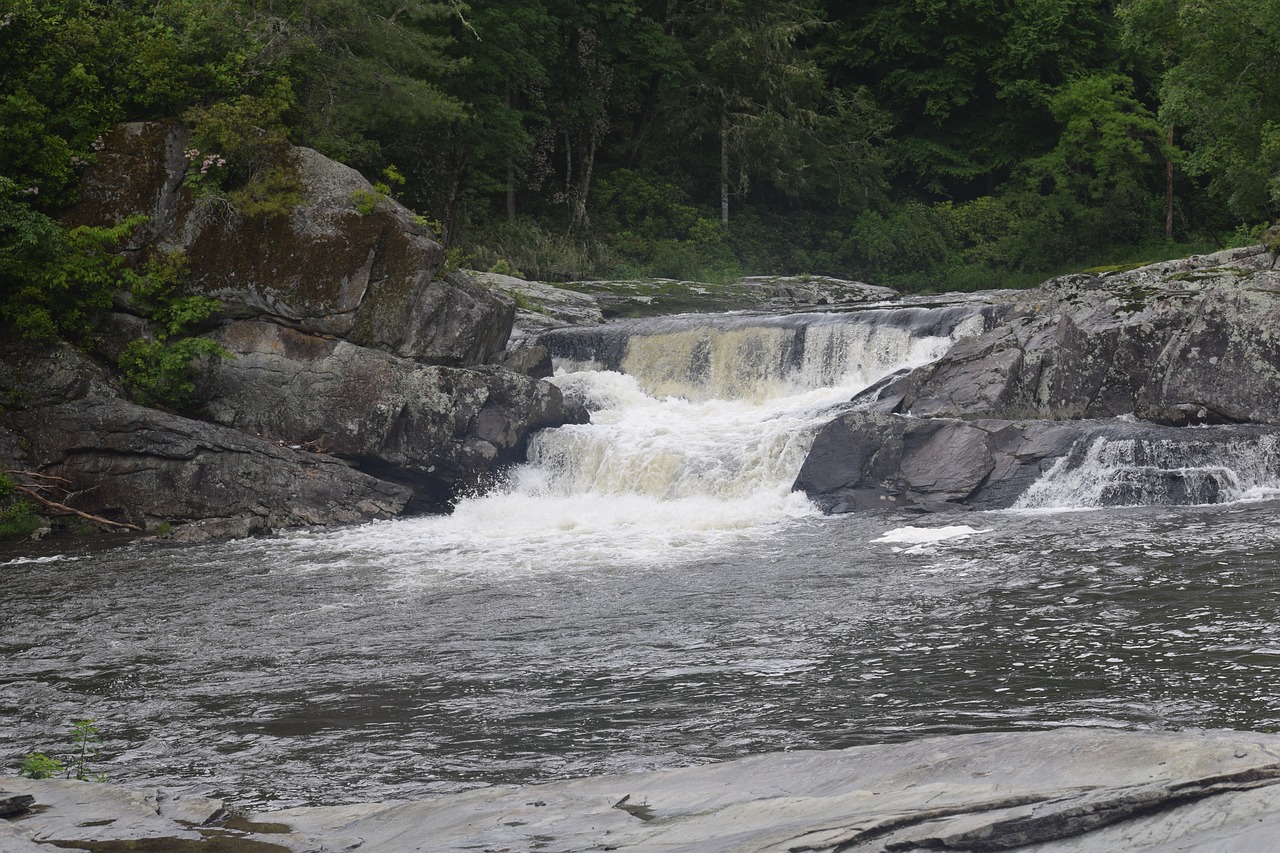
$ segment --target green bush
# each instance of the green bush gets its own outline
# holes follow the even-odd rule
[[[193,335],[219,307],[219,303],[211,298],[185,293],[182,284],[188,266],[183,253],[176,252],[151,259],[134,280],[131,295],[134,307],[155,324],[155,338],[139,338],[128,343],[118,360],[126,386],[134,400],[143,405],[165,407],[182,413],[196,409],[200,402],[195,383],[194,362],[200,358],[222,358],[231,355],[213,340]]]
[[[25,539],[42,526],[43,522],[36,512],[36,508],[26,500],[19,499],[11,501],[5,509],[0,509],[0,539]]]
[[[65,766],[59,761],[43,753],[29,753],[20,764],[19,776],[35,780],[51,778],[65,771]]]

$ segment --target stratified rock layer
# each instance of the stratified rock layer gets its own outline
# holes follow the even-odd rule
[[[991,509],[1012,506],[1042,474],[1073,452],[1077,457],[1100,439],[1159,443],[1162,448],[1273,439],[1280,424],[1280,272],[1270,269],[1270,253],[1258,247],[1148,266],[1118,275],[1069,275],[1013,296],[994,296],[1000,321],[987,333],[960,340],[941,359],[869,389],[819,435],[795,485],[832,512],[882,507]],[[1148,497],[1171,503],[1217,502],[1213,485],[1180,483],[1176,452],[1150,465]],[[1133,502],[1147,486],[1116,483],[1100,504]],[[1267,460],[1280,478],[1280,460]],[[1243,433],[1233,425],[1259,425]],[[1210,430],[1180,431],[1190,425]]]
[[[468,850],[535,850],[558,853],[604,850],[703,853],[955,850],[1097,853],[1170,853],[1189,850],[1247,853],[1271,849],[1280,825],[1280,736],[1231,732],[1126,732],[1103,729],[1063,729],[1041,732],[973,734],[830,751],[776,753],[706,766],[524,786],[484,788],[425,801],[292,809],[249,816],[278,831],[235,835],[289,851],[387,853]],[[160,801],[161,791],[124,796],[92,784],[0,779],[0,789],[32,795],[52,808],[0,828],[23,853],[51,849],[33,842],[182,836],[190,827],[139,807]],[[186,811],[197,818],[216,804],[192,799]],[[119,814],[119,821],[103,825],[103,817]]]
[[[302,147],[288,154],[306,200],[281,216],[244,215],[218,194],[198,195],[187,185],[189,134],[176,123],[133,123],[116,128],[86,175],[80,204],[65,216],[70,225],[110,225],[141,214],[148,218],[131,237],[133,257],[180,251],[186,256],[188,289],[217,299],[221,307],[210,333],[232,357],[200,364],[201,422],[129,404],[112,366],[130,341],[156,334],[123,293],[92,347],[97,361],[67,346],[36,349],[11,344],[0,353],[0,467],[31,472],[76,510],[152,528],[189,521],[183,535],[243,535],[273,528],[385,518],[405,511],[445,508],[459,492],[486,484],[499,468],[522,459],[531,431],[587,419],[583,408],[565,402],[557,388],[530,376],[548,374],[545,352],[504,353],[515,311],[515,301],[487,289],[467,273],[443,271],[445,254],[418,217],[391,199],[379,197],[357,172]],[[501,359],[522,372],[494,366]]]

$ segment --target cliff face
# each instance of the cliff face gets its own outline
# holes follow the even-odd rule
[[[853,407],[821,432],[795,485],[832,511],[891,506],[921,508],[1003,508],[1017,501],[1033,481],[1053,467],[1070,471],[1090,462],[1107,443],[1122,442],[1131,462],[1116,473],[1117,483],[1100,485],[1099,501],[1124,504],[1154,490],[1173,503],[1215,503],[1222,482],[1193,471],[1223,466],[1206,456],[1206,445],[1269,456],[1280,422],[1280,272],[1271,268],[1272,255],[1260,246],[1151,265],[1115,275],[1069,275],[1004,299],[1002,321],[988,333],[959,341],[942,359],[868,390],[853,401]]]
[[[350,522],[447,506],[458,490],[482,485],[499,467],[521,459],[530,431],[586,418],[549,383],[491,365],[503,354],[515,313],[515,303],[460,272],[442,274],[445,252],[409,211],[385,197],[369,210],[356,207],[373,189],[359,174],[306,148],[290,152],[307,201],[281,217],[244,216],[218,197],[200,197],[185,185],[187,134],[177,124],[141,123],[119,126],[87,173],[81,203],[65,217],[70,225],[108,225],[141,213],[148,217],[128,247],[136,256],[181,250],[188,258],[189,288],[221,302],[213,336],[233,357],[202,364],[203,423],[129,403],[108,367],[128,339],[148,332],[145,321],[122,310],[104,319],[95,359],[65,346],[34,353],[12,343],[0,357],[0,389],[18,403],[0,414],[0,452],[10,448],[1,464],[53,478],[73,508],[143,526],[199,521],[186,529],[211,535],[243,533],[293,525]]]

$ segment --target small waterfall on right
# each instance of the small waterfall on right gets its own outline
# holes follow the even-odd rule
[[[1128,437],[1122,438],[1097,437],[1077,444],[1023,494],[1014,509],[1061,509],[1121,506],[1218,504],[1274,495],[1280,488],[1280,441],[1276,436],[1233,427],[1186,428],[1186,439]]]

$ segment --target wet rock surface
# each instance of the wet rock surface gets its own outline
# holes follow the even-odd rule
[[[248,321],[227,325],[217,337],[235,358],[209,364],[202,384],[209,396],[208,417],[221,425],[344,459],[379,476],[410,486],[422,506],[442,506],[460,489],[474,488],[501,466],[521,459],[529,433],[539,428],[587,421],[585,409],[564,399],[558,387],[498,367],[460,369],[419,364],[347,342],[322,339],[270,323]]]
[[[444,271],[444,251],[413,213],[376,193],[359,173],[305,148],[288,154],[306,200],[282,216],[244,215],[218,195],[200,196],[184,184],[190,135],[176,123],[136,123],[119,126],[108,138],[95,166],[88,168],[80,204],[65,216],[70,225],[111,225],[140,213],[148,218],[131,237],[131,258],[180,250],[187,257],[189,290],[218,299],[221,308],[209,333],[234,357],[201,363],[201,407],[190,418],[130,404],[114,364],[129,342],[155,333],[122,295],[86,352],[67,345],[37,349],[9,343],[0,349],[0,465],[33,478],[73,510],[153,530],[179,524],[175,535],[189,540],[253,534],[283,527],[357,522],[448,506],[459,491],[478,488],[504,466],[521,460],[533,430],[586,420],[584,409],[564,401],[558,389],[539,379],[549,374],[546,353],[505,354],[517,304],[461,271]]]
[[[424,801],[288,809],[249,815],[249,822],[222,823],[217,801],[154,791],[126,792],[102,784],[0,779],[0,788],[33,796],[43,808],[24,818],[0,822],[0,839],[18,853],[47,849],[54,841],[83,843],[109,839],[184,838],[213,832],[290,851],[541,850],[566,853],[597,849],[648,851],[902,851],[943,849],[961,851],[1142,851],[1209,850],[1237,853],[1267,849],[1280,825],[1280,736],[1233,732],[1139,732],[1070,728],[1039,732],[973,734],[831,751],[776,753],[699,767],[512,787],[484,788]]]
[[[1164,453],[1148,453],[1144,473],[1123,473],[1095,505],[1137,504],[1139,495],[1158,503],[1214,503],[1229,496],[1210,482],[1187,483],[1180,471],[1203,460],[1205,443],[1229,447],[1240,440],[1256,444],[1280,429],[1280,274],[1270,268],[1270,254],[1258,246],[1147,266],[1119,274],[1067,276],[1015,295],[992,294],[997,322],[987,332],[960,340],[938,361],[875,385],[851,401],[854,411],[841,416],[820,434],[796,485],[832,512],[884,507],[993,509],[1011,506],[1039,476],[1073,453],[1077,462],[1100,438],[1163,447]],[[1258,425],[1242,435],[1231,425]],[[1280,465],[1273,454],[1264,454],[1269,467]],[[1185,432],[1186,427],[1208,428],[1210,432]],[[1125,484],[1125,476],[1150,481]],[[1179,445],[1191,455],[1180,462]]]

